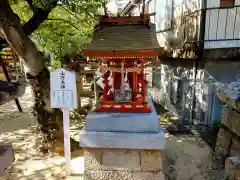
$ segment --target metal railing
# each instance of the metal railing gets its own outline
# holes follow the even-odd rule
[[[238,6],[226,7],[214,7],[210,8],[202,9],[186,14],[183,18],[184,22],[183,35],[185,43],[196,42],[202,42],[227,41],[240,40],[240,5],[236,5]],[[204,33],[204,39],[200,39],[201,32],[202,33]],[[204,26],[203,30],[199,27]]]

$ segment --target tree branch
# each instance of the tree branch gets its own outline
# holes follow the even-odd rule
[[[28,36],[34,32],[47,18],[50,12],[56,7],[58,0],[54,0],[47,6],[50,8],[46,9],[38,8],[34,9],[34,13],[31,19],[24,24],[22,26],[23,29],[27,36]],[[2,49],[1,44],[7,44],[7,43],[4,39],[0,38],[0,50]],[[34,8],[31,2],[33,0],[26,0],[29,5],[32,9],[32,7]]]
[[[90,18],[95,19],[97,19],[97,15],[93,15],[88,12],[87,9],[80,9],[83,10]],[[62,5],[58,5],[60,6],[71,15],[75,16],[79,21],[79,17],[76,17],[78,16],[74,13],[73,13],[66,8]]]
[[[49,20],[52,21],[57,20],[62,21],[69,24],[76,29],[80,31],[80,29],[74,24],[68,20],[67,20],[60,18],[49,18],[45,20]]]
[[[39,8],[35,9],[34,13],[31,19],[22,26],[24,31],[27,34],[25,35],[29,35],[37,29],[40,25],[41,24],[46,20],[49,14],[52,10],[53,9],[56,7],[58,0],[54,0],[51,4],[50,6],[49,4],[50,8],[46,9]],[[30,1],[32,0],[27,0]]]

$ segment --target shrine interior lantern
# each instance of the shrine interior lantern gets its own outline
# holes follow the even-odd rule
[[[100,17],[100,24],[94,33],[94,37],[89,48],[84,51],[85,55],[91,58],[103,60],[101,71],[103,75],[98,81],[102,81],[102,87],[104,90],[103,95],[100,99],[95,111],[100,112],[125,112],[148,113],[152,111],[148,103],[146,75],[144,73],[145,58],[160,56],[163,50],[159,45],[156,37],[156,33],[149,26],[149,16],[144,16],[134,17]],[[101,74],[99,71],[97,74]]]

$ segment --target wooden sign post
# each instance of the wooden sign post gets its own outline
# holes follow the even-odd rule
[[[76,76],[74,72],[71,72],[66,70],[62,68],[50,73],[50,94],[51,108],[58,108],[62,110],[63,114],[64,137],[64,149],[65,159],[66,171],[67,175],[71,174],[71,160],[70,139],[70,131],[69,110],[72,109],[76,109],[77,107],[77,97],[76,80]]]

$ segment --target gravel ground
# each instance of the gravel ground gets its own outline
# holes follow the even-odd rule
[[[19,113],[14,101],[8,103],[0,106],[0,142],[13,144],[13,146],[16,159],[11,168],[9,168],[7,172],[5,177],[2,177],[2,179],[13,180],[54,180],[67,179],[63,172],[64,166],[64,158],[60,156],[41,156],[36,150],[36,146],[38,137],[35,131],[36,120],[31,113],[31,109],[33,102],[30,89],[28,86],[25,93],[24,97],[18,98],[21,104],[24,112],[23,113]],[[72,135],[76,135],[79,130],[74,126],[71,131]],[[84,163],[82,159],[80,163]]]
[[[9,143],[13,144],[16,159],[11,168],[8,170],[9,174],[5,179],[12,180],[44,180],[67,179],[63,173],[64,158],[59,156],[41,156],[36,150],[37,135],[34,130],[34,126],[36,122],[30,111],[32,106],[32,98],[30,88],[28,87],[24,96],[19,99],[25,113],[19,113],[17,108],[13,101],[0,107],[0,142]],[[211,150],[207,144],[201,140],[197,133],[193,134],[182,135],[176,136],[166,133],[166,150],[164,151],[165,157],[164,166],[165,172],[169,180],[223,180],[224,172],[219,170],[212,170],[212,159]],[[72,126],[72,135],[78,136],[79,128],[76,126]]]
[[[212,161],[212,157],[211,148],[196,135],[184,135],[176,136],[166,133],[166,139],[165,160],[164,165],[165,169],[165,173],[170,180],[224,180],[224,171],[222,170],[213,169],[214,165]]]

